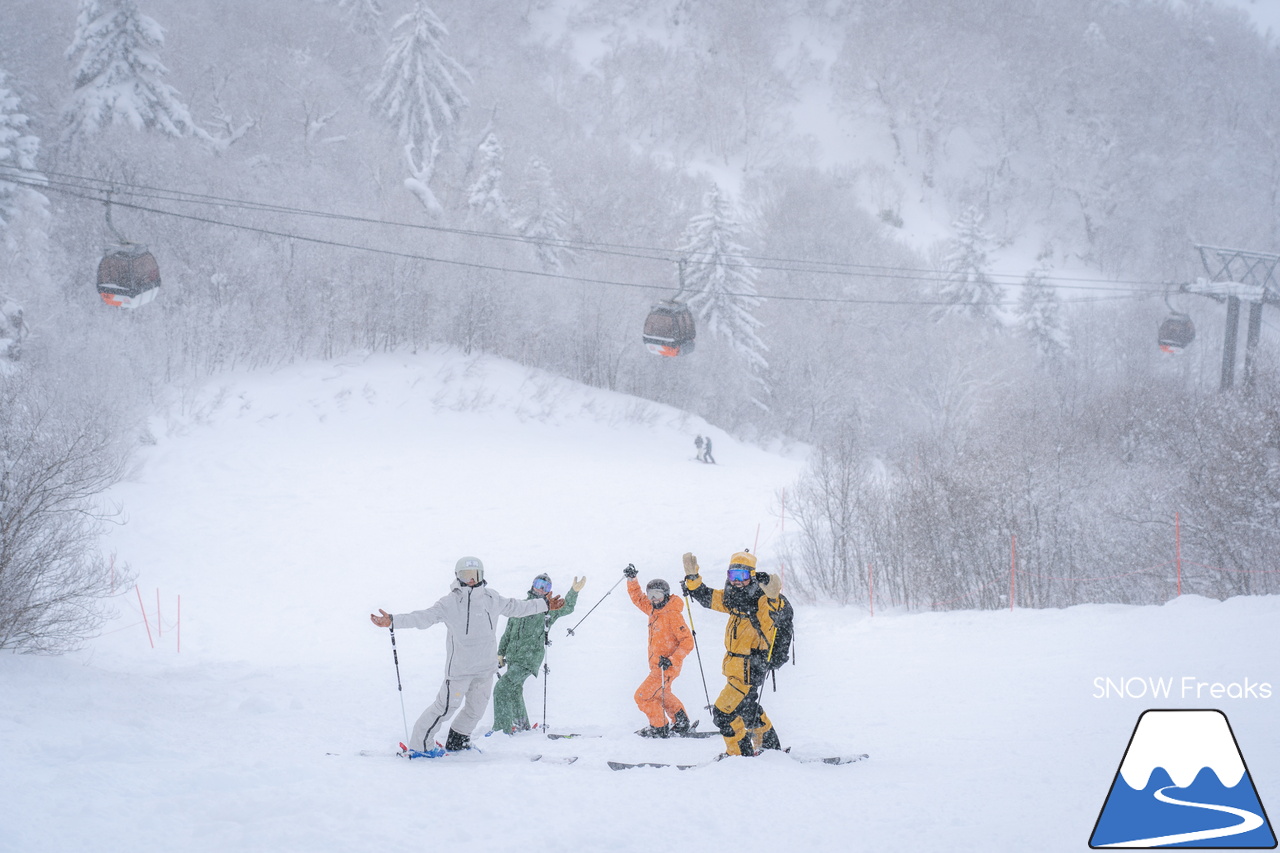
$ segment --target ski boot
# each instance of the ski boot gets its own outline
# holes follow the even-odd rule
[[[444,747],[445,752],[455,752],[470,749],[470,737],[450,729]]]

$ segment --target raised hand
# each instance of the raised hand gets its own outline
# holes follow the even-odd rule
[[[682,557],[684,569],[686,576],[694,576],[699,574],[699,566],[696,558],[691,552],[686,552]]]

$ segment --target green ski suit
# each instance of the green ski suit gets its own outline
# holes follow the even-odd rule
[[[495,685],[493,694],[494,708],[493,730],[508,733],[531,728],[524,699],[524,682],[531,676],[535,676],[545,657],[546,638],[551,626],[558,618],[573,612],[579,593],[571,588],[565,595],[565,605],[560,610],[508,619],[504,632],[498,646],[498,654],[505,658],[507,668]],[[542,597],[531,591],[526,598]]]

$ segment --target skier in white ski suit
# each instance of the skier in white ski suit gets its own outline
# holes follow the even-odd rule
[[[447,628],[446,649],[447,653],[446,676],[435,701],[417,719],[406,747],[425,754],[435,748],[434,737],[440,726],[456,713],[450,726],[444,749],[451,751],[468,748],[472,733],[488,706],[497,669],[497,616],[520,617],[559,609],[564,606],[564,599],[557,596],[547,599],[541,597],[519,600],[505,597],[485,586],[482,561],[473,557],[465,557],[457,561],[454,580],[448,593],[429,608],[402,614],[389,614],[379,608],[380,616],[370,615],[371,621],[379,627],[427,628],[442,621]]]

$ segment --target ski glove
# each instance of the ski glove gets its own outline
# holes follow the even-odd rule
[[[671,659],[665,656],[660,656],[658,659],[658,664],[661,669],[665,670],[670,668],[674,665]]]
[[[699,566],[696,558],[692,553],[686,552],[683,556],[683,564],[686,577],[693,577],[699,575]]]
[[[500,654],[497,656],[498,664],[498,668],[502,668],[506,663],[504,655]]]
[[[767,575],[767,580],[760,585],[764,593],[769,599],[777,599],[781,590],[782,581],[781,574],[776,574]]]
[[[565,602],[562,596],[552,596],[547,599],[548,606],[548,610],[551,611],[559,610],[565,606]]]
[[[586,580],[585,576],[579,578],[575,576],[571,589],[574,591],[580,591],[585,584]]]
[[[626,568],[624,568],[623,573],[627,578],[634,578],[637,576],[638,572],[633,564],[628,564]]]

